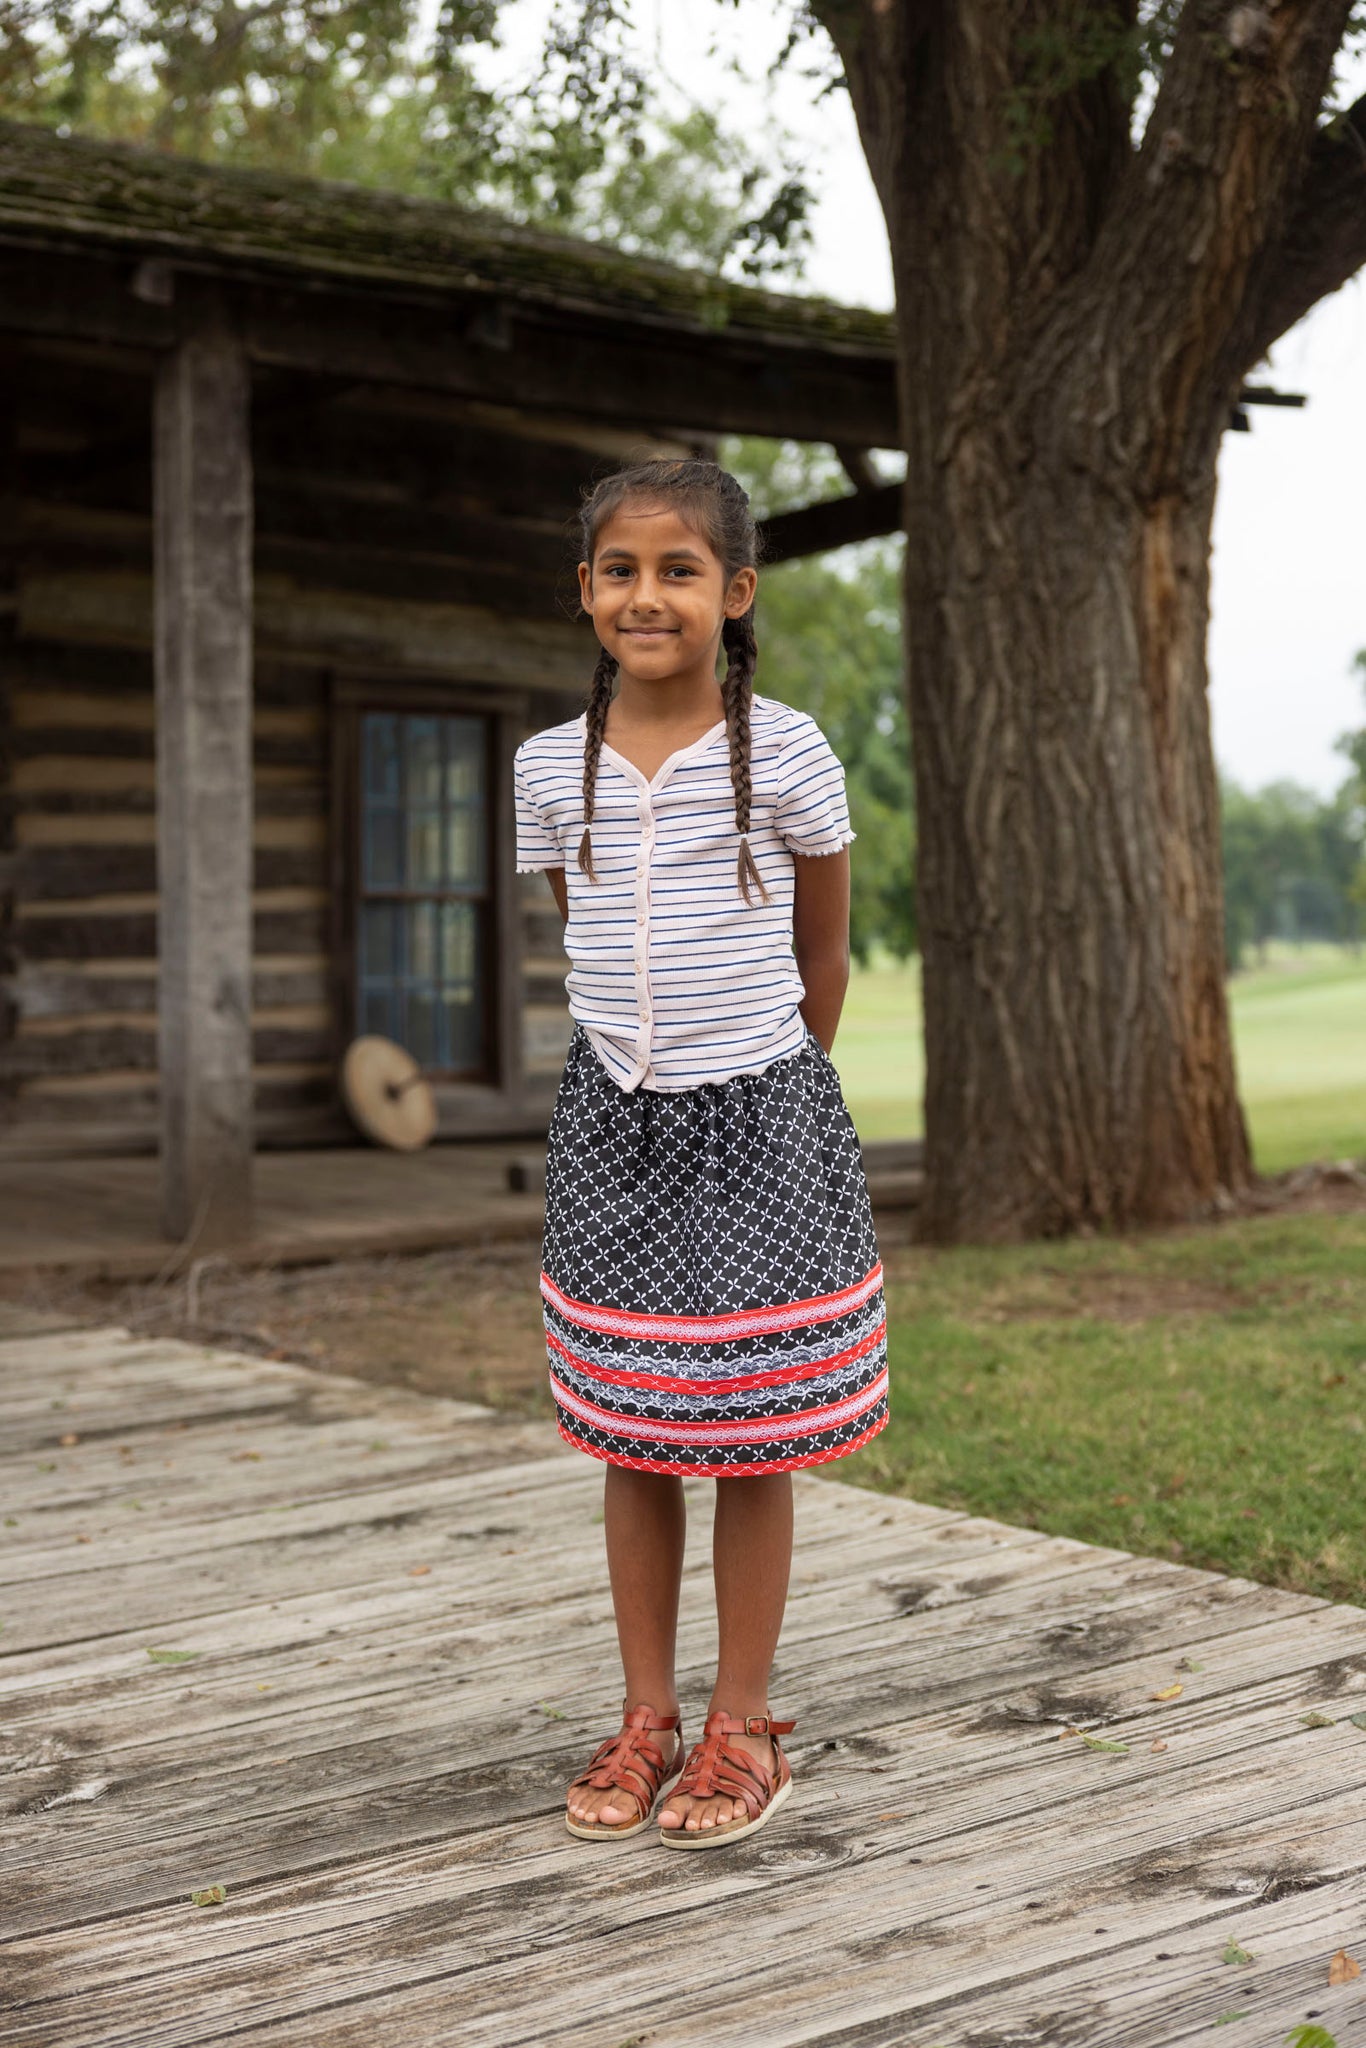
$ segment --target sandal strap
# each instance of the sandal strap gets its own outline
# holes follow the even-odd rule
[[[624,1714],[625,1725],[618,1735],[608,1738],[598,1747],[585,1771],[571,1781],[571,1789],[582,1787],[598,1790],[619,1790],[635,1800],[642,1816],[648,1813],[671,1766],[658,1746],[647,1739],[650,1732],[675,1731],[682,1747],[681,1715],[658,1716],[648,1706],[640,1706]]]
[[[787,1769],[775,1737],[792,1731],[796,1721],[779,1721],[768,1715],[736,1718],[717,1711],[707,1717],[703,1739],[690,1753],[673,1796],[699,1797],[726,1796],[742,1801],[751,1822],[768,1806]],[[727,1735],[768,1735],[772,1739],[778,1768],[773,1772],[746,1752],[733,1747],[726,1739]]]

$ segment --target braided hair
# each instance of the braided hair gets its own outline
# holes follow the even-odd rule
[[[668,503],[704,538],[721,563],[727,585],[741,568],[756,566],[757,536],[746,493],[736,479],[714,463],[700,459],[665,459],[636,464],[603,480],[588,494],[581,510],[582,558],[591,565],[598,536],[611,516],[628,500],[652,500]],[[737,885],[746,905],[770,900],[748,842],[752,805],[750,717],[757,650],[753,605],[741,617],[725,619],[721,638],[728,664],[720,686],[727,731],[735,821],[738,834]],[[578,852],[579,869],[596,882],[591,837],[598,767],[618,663],[603,649],[596,666],[587,702],[583,778],[584,829]]]

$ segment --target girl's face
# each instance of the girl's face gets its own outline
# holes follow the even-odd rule
[[[579,563],[583,609],[591,615],[600,642],[625,673],[654,682],[694,669],[713,676],[723,621],[744,614],[752,604],[757,580],[753,568],[741,569],[728,583],[722,564],[705,539],[671,508],[648,501],[626,501],[600,530],[592,563]]]

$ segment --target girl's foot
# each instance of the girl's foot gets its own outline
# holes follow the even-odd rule
[[[775,1736],[789,1732],[795,1724],[763,1715],[737,1719],[715,1709],[708,1717],[702,1742],[693,1748],[675,1791],[667,1799],[658,1817],[662,1840],[674,1847],[703,1847],[755,1831],[790,1794],[793,1780]]]
[[[683,1744],[679,1712],[659,1716],[650,1705],[640,1704],[624,1713],[621,1732],[601,1745],[585,1771],[569,1787],[565,1821],[570,1832],[581,1839],[619,1838],[634,1834],[647,1825],[661,1791],[671,1789],[681,1767]]]

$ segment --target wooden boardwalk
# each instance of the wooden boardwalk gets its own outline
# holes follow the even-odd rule
[[[571,1841],[559,1821],[562,1786],[609,1725],[618,1683],[597,1521],[601,1475],[543,1427],[501,1423],[481,1410],[165,1341],[17,1325],[0,1345],[1,1775],[0,2034],[9,2048],[266,2048],[761,2047],[817,2042],[832,2048],[1269,2048],[1312,2017],[1344,2048],[1366,2043],[1366,1977],[1330,1987],[1330,1957],[1342,1947],[1366,1965],[1366,1728],[1366,1613],[807,1478],[799,1484],[799,1551],[774,1705],[797,1713],[795,1801],[756,1841],[704,1856]],[[682,1642],[691,1722],[704,1701],[710,1632],[704,1529],[690,1549]],[[196,1907],[189,1894],[217,1884],[225,1902]]]

